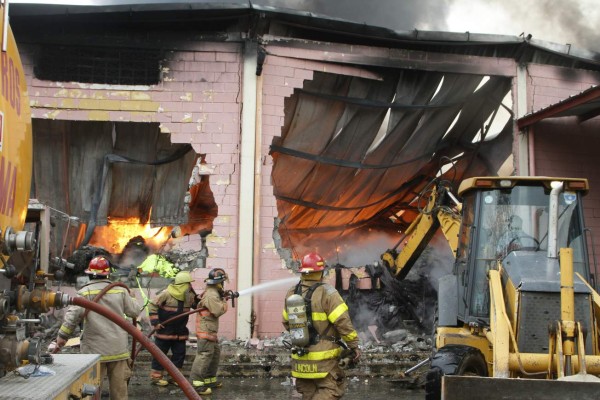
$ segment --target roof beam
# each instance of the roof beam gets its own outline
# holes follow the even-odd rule
[[[428,52],[415,50],[397,49],[340,44],[296,39],[282,38],[266,35],[263,40],[267,54],[285,57],[343,64],[396,68],[455,73],[514,77],[516,73],[516,63],[514,59]]]
[[[523,129],[544,119],[560,116],[559,114],[563,113],[575,107],[600,99],[600,86],[595,86],[575,96],[573,96],[567,99],[519,119],[517,122],[519,130]],[[599,110],[594,110],[580,116],[580,121],[582,122],[599,114]]]

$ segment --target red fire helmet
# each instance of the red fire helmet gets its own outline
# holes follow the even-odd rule
[[[83,272],[96,276],[108,276],[110,273],[110,263],[105,257],[101,256],[97,256],[92,259],[89,264],[87,269]]]
[[[318,254],[313,252],[307,254],[302,258],[301,265],[298,272],[305,273],[323,271],[325,268],[325,262],[323,258]]]

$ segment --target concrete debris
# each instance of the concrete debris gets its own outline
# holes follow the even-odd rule
[[[406,339],[408,335],[408,331],[405,329],[398,329],[396,330],[390,331],[383,334],[383,338],[391,342],[398,342],[402,341]]]
[[[290,377],[286,377],[285,381],[280,383],[282,384],[280,385],[287,386],[292,386],[293,384],[292,378]]]

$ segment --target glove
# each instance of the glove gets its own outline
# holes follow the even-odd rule
[[[67,340],[59,336],[58,336],[56,340],[50,343],[48,347],[48,352],[52,354],[55,354],[59,352],[62,348],[66,344]]]
[[[353,361],[354,364],[358,363],[361,356],[361,352],[358,348],[354,348],[356,349],[353,349],[354,356],[352,361]]]

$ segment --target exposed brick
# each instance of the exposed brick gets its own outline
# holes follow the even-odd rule
[[[226,63],[225,70],[225,72],[235,73],[239,75],[242,71],[242,64],[236,63]]]
[[[238,62],[240,58],[238,53],[226,53],[220,52],[216,54],[216,61],[222,61],[232,63],[236,63]]]
[[[195,61],[199,61],[212,62],[216,61],[216,57],[217,57],[215,52],[195,52],[197,53],[193,53],[193,58]]]
[[[217,74],[215,81],[225,83],[237,82],[241,79],[237,73],[227,72],[222,72],[224,73]]]

